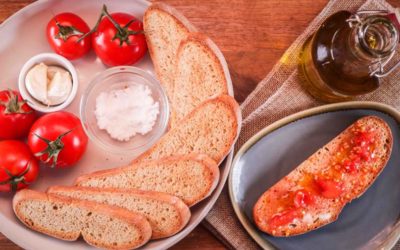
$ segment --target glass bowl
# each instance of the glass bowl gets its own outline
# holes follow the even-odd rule
[[[123,155],[129,155],[136,156],[144,152],[156,142],[163,134],[167,128],[169,116],[169,109],[168,100],[164,91],[161,85],[154,77],[144,70],[130,66],[118,66],[106,70],[95,76],[82,95],[80,105],[80,117],[84,128],[91,141],[108,152]],[[97,119],[95,115],[96,99],[100,93],[115,90],[122,89],[135,84],[143,84],[150,88],[152,97],[154,101],[159,103],[159,113],[156,121],[151,131],[144,135],[138,134],[132,137],[127,141],[120,141],[112,138],[107,131],[99,128],[97,124]]]

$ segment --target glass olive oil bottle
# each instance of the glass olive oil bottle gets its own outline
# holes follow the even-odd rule
[[[329,17],[321,26],[317,32],[306,41],[301,54],[300,66],[305,76],[306,81],[302,82],[307,91],[317,99],[327,102],[335,102],[349,100],[356,96],[368,93],[378,89],[380,82],[380,78],[385,76],[392,71],[394,67],[385,72],[385,66],[393,56],[399,40],[399,31],[397,25],[396,15],[381,11],[369,11],[359,12],[355,14],[345,11],[340,11]]]

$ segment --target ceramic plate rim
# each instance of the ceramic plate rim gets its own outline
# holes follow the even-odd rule
[[[337,103],[324,105],[304,110],[283,118],[265,127],[250,138],[247,142],[242,145],[235,155],[232,163],[228,181],[228,184],[230,201],[233,207],[235,213],[240,222],[247,232],[258,245],[264,249],[275,249],[275,247],[268,241],[261,237],[260,232],[255,227],[247,218],[247,217],[240,208],[238,203],[235,199],[235,195],[233,189],[233,173],[237,167],[237,163],[244,154],[255,144],[261,139],[274,131],[291,123],[305,118],[325,113],[347,110],[368,109],[382,112],[387,114],[396,120],[400,125],[400,112],[386,104],[369,101],[352,101],[348,102]],[[394,230],[389,234],[388,238],[381,247],[385,249],[391,249],[400,238],[400,231],[395,232],[395,235],[392,235],[396,228],[394,226]]]
[[[188,235],[201,223],[212,208],[216,202],[220,195],[225,185],[232,166],[233,152],[235,144],[233,144],[229,152],[222,162],[218,166],[220,170],[224,166],[224,171],[221,171],[220,180],[216,188],[207,199],[208,200],[200,201],[206,203],[205,207],[201,211],[197,219],[191,224],[186,225],[181,231],[174,235],[168,238],[162,239],[160,240],[165,240],[166,242],[162,247],[167,249],[174,245],[180,241]],[[4,223],[0,223],[0,232],[6,237],[17,245],[26,249],[30,249],[29,239],[22,237],[22,239],[17,235],[12,233],[12,230],[4,230],[5,226]],[[21,18],[20,16],[25,12],[35,8],[37,5],[41,5],[55,0],[42,0],[31,3],[20,9],[7,18],[4,22],[0,24],[0,30],[7,24],[15,19]],[[231,80],[229,76],[228,82],[228,86],[231,90],[229,94],[230,96],[234,96],[233,89],[233,85]],[[223,60],[221,62],[222,64],[227,65],[226,60],[219,48],[218,47],[218,52],[221,56]],[[145,4],[149,6],[151,5],[151,2],[144,0],[136,0],[136,2]],[[0,213],[0,221],[4,222],[8,220],[4,215]],[[145,246],[140,249],[146,249],[146,246]],[[241,123],[241,120],[239,120],[239,127]]]

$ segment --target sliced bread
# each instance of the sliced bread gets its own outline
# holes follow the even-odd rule
[[[274,236],[291,236],[305,233],[323,226],[336,220],[344,206],[364,193],[382,171],[390,157],[393,141],[391,130],[385,121],[378,117],[368,116],[360,119],[308,158],[291,172],[262,194],[256,203],[253,210],[253,217],[256,224],[259,229]]]
[[[168,131],[158,142],[147,151],[133,161],[136,162],[159,159],[174,155],[186,155],[191,153],[207,155],[219,164],[229,152],[237,138],[240,130],[241,119],[241,115],[239,106],[232,96],[222,95],[213,99],[209,99],[201,104],[184,118],[177,126]]]
[[[190,211],[187,205],[180,199],[174,196],[165,193],[152,191],[113,189],[98,188],[76,187],[53,186],[46,192],[53,194],[84,200],[93,201],[104,204],[118,206],[142,215],[146,217],[150,224],[152,229],[152,239],[156,239],[168,237],[173,235],[180,231],[188,222],[190,218]]]
[[[129,249],[136,248],[146,243],[151,238],[151,228],[149,223],[144,216],[118,207],[63,197],[58,196],[25,189],[20,191],[14,196],[13,203],[13,208],[16,215],[27,227],[37,231],[59,239],[70,241],[76,241],[81,234],[84,240],[90,245],[101,248],[114,249]]]
[[[188,206],[192,206],[210,195],[215,188],[219,180],[219,169],[216,163],[211,159],[205,155],[191,155],[187,156],[176,156],[158,160],[131,164],[130,166],[101,171],[79,177],[75,184],[79,186],[89,187],[112,188],[137,189],[164,192],[178,197],[184,201]]]
[[[181,41],[185,39],[190,32],[195,32],[196,30],[194,26],[180,13],[169,5],[162,3],[154,3],[146,11],[143,18],[144,30],[149,51],[151,57],[155,68],[156,73],[166,92],[170,100],[173,96],[173,80],[175,65],[177,51]]]
[[[213,97],[224,94],[228,94],[233,95],[232,85],[226,61],[218,48],[211,39],[199,33],[191,33],[186,39],[182,41],[178,49],[176,67],[174,81],[174,91],[172,100],[171,127],[174,127],[177,123],[202,102]]]

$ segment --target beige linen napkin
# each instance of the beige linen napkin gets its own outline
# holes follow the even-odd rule
[[[236,150],[253,135],[266,126],[290,114],[322,104],[318,102],[305,92],[300,83],[303,77],[298,70],[298,63],[299,53],[304,42],[311,34],[317,30],[321,23],[330,15],[340,10],[348,10],[354,12],[358,10],[374,10],[379,9],[394,10],[389,4],[382,0],[334,0],[329,2],[320,14],[316,17],[302,34],[296,40],[285,53],[266,78],[262,80],[241,106],[243,115],[242,131],[236,146]],[[230,202],[226,186],[214,207],[206,218],[204,225],[212,231],[218,237],[231,248],[238,249],[255,249],[259,248],[247,233],[237,219]],[[400,110],[400,70],[396,70],[382,81],[382,86],[375,92],[358,99],[361,100],[367,100],[376,101],[388,104]],[[393,60],[399,60],[400,49]]]

